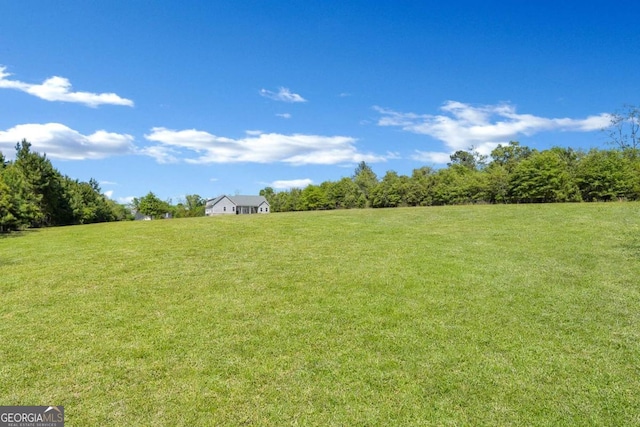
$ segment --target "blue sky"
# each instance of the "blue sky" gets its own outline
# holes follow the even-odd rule
[[[11,159],[17,141],[26,138],[64,174],[81,180],[98,179],[105,194],[121,203],[151,191],[176,203],[188,193],[208,198],[223,194],[255,194],[266,185],[281,189],[349,177],[359,161],[366,160],[380,177],[389,169],[405,175],[422,165],[441,167],[453,151],[473,146],[488,154],[496,144],[516,140],[533,148],[544,149],[555,145],[586,149],[607,147],[605,134],[599,130],[608,122],[607,114],[640,100],[640,26],[640,3],[633,1],[321,1],[118,1],[26,1],[0,3],[0,150]]]

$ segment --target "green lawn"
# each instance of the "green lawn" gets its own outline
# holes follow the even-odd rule
[[[67,426],[185,426],[230,425],[276,426],[547,425],[640,425],[640,203],[474,206],[316,212],[102,224],[44,229],[0,238],[0,405],[65,405]]]

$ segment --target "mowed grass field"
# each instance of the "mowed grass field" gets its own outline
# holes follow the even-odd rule
[[[616,426],[640,424],[640,203],[474,206],[314,212],[102,224],[45,229],[0,238],[0,405],[64,405],[67,426],[278,426],[579,425]]]

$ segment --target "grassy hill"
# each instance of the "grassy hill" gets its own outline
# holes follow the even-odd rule
[[[68,426],[109,425],[355,425],[638,425],[640,415],[640,203],[481,206],[316,212],[102,224],[44,229],[0,238],[0,405],[64,405]]]

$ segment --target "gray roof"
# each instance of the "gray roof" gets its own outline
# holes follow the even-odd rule
[[[215,198],[207,200],[206,206],[209,207],[213,206],[219,202],[221,200],[226,197],[228,198],[228,196],[224,195],[222,195]]]
[[[259,206],[264,203],[269,204],[264,196],[242,195],[230,196],[222,195],[207,201],[207,206],[213,206],[226,197],[238,206],[248,206],[255,207]]]
[[[239,195],[236,196],[230,196],[229,198],[238,206],[252,206],[256,207],[264,203],[269,204],[264,196]]]

